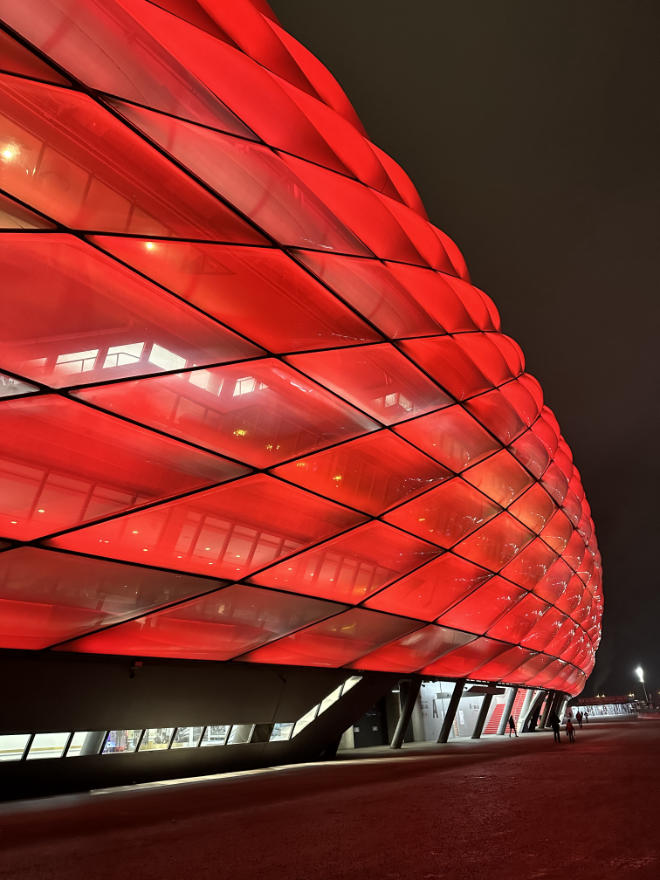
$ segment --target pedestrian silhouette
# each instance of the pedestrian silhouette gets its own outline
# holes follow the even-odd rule
[[[576,719],[580,728],[582,728],[583,724],[582,725],[583,719],[583,715],[582,713],[579,709],[576,715]]]
[[[510,739],[512,732],[516,737],[518,736],[513,715],[512,713],[508,718],[509,734]]]
[[[566,723],[566,731],[568,738],[569,743],[575,743],[574,726],[569,718]]]
[[[560,721],[559,717],[556,712],[552,712],[550,716],[549,721],[551,727],[553,731],[554,742],[561,743],[560,734]]]

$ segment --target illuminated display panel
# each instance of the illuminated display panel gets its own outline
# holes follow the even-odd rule
[[[406,172],[366,138],[352,106],[328,71],[266,15],[263,4],[205,4],[205,28],[144,0],[23,0],[0,5],[9,32],[0,31],[0,259],[6,291],[0,342],[0,647],[336,667],[494,681],[580,692],[600,641],[602,570],[590,511],[571,453],[517,344],[502,333],[495,304],[473,284],[457,245],[429,222]]]

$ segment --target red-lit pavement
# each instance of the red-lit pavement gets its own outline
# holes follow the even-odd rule
[[[593,724],[577,732],[576,744],[553,744],[551,732],[513,739],[496,738],[411,750],[389,757],[280,769],[189,783],[0,805],[1,848],[0,877],[15,880],[89,880],[157,880],[277,878],[377,878],[381,880],[490,878],[653,878],[660,876],[660,719],[612,724]]]

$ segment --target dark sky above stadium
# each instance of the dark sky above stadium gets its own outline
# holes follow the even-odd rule
[[[347,92],[372,140],[392,155],[411,174],[432,221],[453,237],[466,257],[474,282],[491,295],[501,312],[504,330],[524,347],[528,370],[538,378],[574,453],[592,509],[604,563],[604,637],[586,693],[626,693],[634,688],[633,668],[641,662],[649,684],[660,692],[659,476],[660,436],[660,255],[660,52],[660,4],[655,0],[536,0],[330,0],[271,0],[282,24],[328,66]]]

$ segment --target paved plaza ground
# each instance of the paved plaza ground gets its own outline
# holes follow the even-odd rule
[[[403,750],[393,755],[378,749],[353,760],[269,770],[176,784],[153,784],[126,790],[0,804],[0,879],[5,880],[216,880],[252,880],[258,878],[297,880],[420,880],[477,878],[523,880],[660,877],[660,720],[640,720],[608,724],[592,724],[577,732],[575,744],[554,744],[551,733],[535,733],[515,739],[500,737]]]

